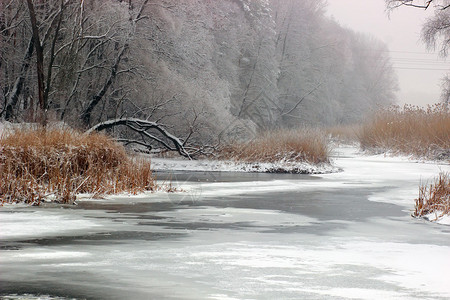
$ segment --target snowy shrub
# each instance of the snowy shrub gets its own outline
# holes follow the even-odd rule
[[[429,219],[439,220],[438,219],[445,215],[450,215],[450,173],[446,173],[442,172],[437,179],[433,183],[428,186],[423,184],[419,189],[419,197],[416,201],[415,210],[412,216],[419,217],[426,217]]]

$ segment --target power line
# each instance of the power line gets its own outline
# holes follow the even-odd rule
[[[412,70],[422,70],[439,71],[446,71],[450,72],[450,68],[448,69],[429,68],[410,67],[398,67],[394,66],[393,68],[395,69]]]
[[[395,50],[391,50],[371,49],[363,49],[364,52],[382,52],[395,53],[412,54],[431,55],[435,56],[439,56],[439,53],[433,52],[423,52],[413,51]]]
[[[394,65],[413,66],[417,66],[424,67],[429,66],[427,67],[445,68],[450,68],[450,64],[438,64],[423,62],[393,62]]]
[[[392,50],[388,50],[384,52],[396,53],[400,53],[417,54],[421,54],[430,55],[439,56],[439,54],[430,52],[423,52],[407,51]]]
[[[437,63],[441,63],[445,64],[446,63],[450,63],[450,61],[441,61],[433,59],[414,58],[394,58],[396,57],[390,59],[393,61],[402,61],[419,62],[424,62]]]

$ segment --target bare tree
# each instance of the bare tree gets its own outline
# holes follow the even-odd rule
[[[441,88],[442,86],[441,97],[441,102],[447,105],[448,106],[450,102],[450,76],[448,75],[442,79]]]
[[[27,4],[31,23],[32,33],[32,42],[33,40],[36,56],[38,92],[38,97],[42,115],[41,123],[45,126],[47,123],[48,99],[52,76],[53,65],[55,58],[55,47],[59,32],[62,20],[64,7],[63,0],[60,1],[60,9],[51,23],[49,30],[53,27],[54,22],[56,22],[55,32],[51,44],[50,56],[47,71],[47,78],[45,82],[44,67],[44,51],[39,32],[39,28],[37,21],[34,5],[32,0],[27,0]]]
[[[434,17],[428,19],[423,26],[422,31],[422,38],[428,47],[428,48],[433,50],[439,47],[440,54],[444,57],[448,56],[448,51],[450,47],[450,9],[447,9],[448,5],[447,7],[436,10]]]
[[[21,37],[24,33],[23,25],[25,20],[29,20],[29,15],[26,6],[26,2],[8,1],[10,2],[0,1],[0,37],[1,41],[0,54],[0,82],[1,92],[0,117],[10,120],[14,118],[16,107],[24,90],[24,84],[28,77],[28,72],[34,50],[34,42],[31,35],[28,39],[22,39]]]
[[[387,7],[389,10],[397,8],[403,6],[407,6],[411,7],[427,9],[434,1],[432,0],[424,0],[420,1],[414,0],[385,0],[386,2]]]
[[[432,8],[435,10],[434,15],[427,20],[423,26],[421,34],[422,39],[430,50],[435,50],[440,43],[439,50],[442,56],[447,56],[450,45],[450,9],[450,0],[385,0],[387,9],[389,12],[402,6],[417,8],[426,10]]]
[[[442,57],[447,57],[449,53],[450,45],[450,1],[448,0],[385,0],[388,11],[395,9],[402,6],[407,6],[426,10],[427,9],[434,8],[434,15],[426,20],[422,28],[421,37],[429,50],[434,50],[439,49],[439,52]],[[442,101],[447,101],[444,103],[448,103],[448,92],[450,89],[450,82],[447,75],[442,81]]]
[[[13,118],[14,112],[13,112],[18,103],[19,97],[22,91],[26,77],[30,65],[30,61],[34,50],[34,42],[33,37],[30,40],[21,65],[20,71],[11,91],[9,91],[9,95],[6,99],[4,106],[4,108],[0,113],[0,118],[5,112],[5,119],[10,120]]]

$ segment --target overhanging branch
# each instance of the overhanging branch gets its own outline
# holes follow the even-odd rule
[[[177,137],[166,130],[162,125],[155,122],[134,118],[119,118],[105,121],[97,124],[86,131],[86,134],[89,134],[95,131],[100,131],[117,126],[121,125],[126,126],[130,129],[146,137],[159,143],[169,150],[176,151],[181,155],[190,159],[191,159],[191,155],[187,152],[182,141]],[[173,146],[166,142],[162,139],[149,132],[147,132],[152,129],[158,132],[172,144]]]

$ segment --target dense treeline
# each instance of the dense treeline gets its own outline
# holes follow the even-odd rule
[[[397,84],[385,45],[375,39],[343,28],[325,16],[325,1],[309,0],[181,0],[129,0],[125,1],[113,0],[29,0],[34,6],[44,62],[44,95],[49,118],[66,122],[75,127],[85,128],[110,118],[132,117],[150,120],[169,125],[178,136],[205,141],[213,137],[244,136],[255,131],[305,125],[322,125],[343,124],[358,121],[369,111],[377,106],[392,103]],[[0,117],[13,122],[34,121],[40,117],[35,56],[36,48],[27,0],[0,0],[0,28],[1,32],[0,63]]]

